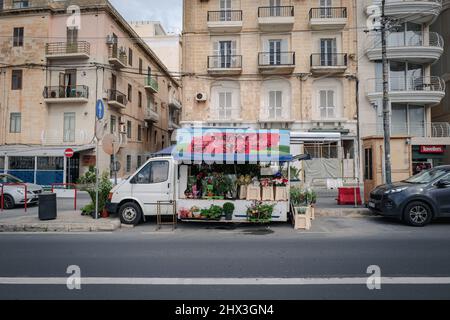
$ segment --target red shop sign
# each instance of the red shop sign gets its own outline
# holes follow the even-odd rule
[[[444,146],[438,146],[434,145],[426,146],[422,145],[421,147],[420,145],[420,153],[425,154],[441,154],[445,152]]]

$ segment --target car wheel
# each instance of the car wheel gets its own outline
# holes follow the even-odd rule
[[[9,195],[4,195],[4,208],[7,209],[11,209],[15,208],[15,202],[13,197]]]
[[[416,201],[407,205],[405,209],[404,217],[404,221],[409,225],[417,227],[422,227],[430,223],[432,216],[432,211],[430,207],[426,204],[422,202]]]
[[[120,207],[119,211],[119,215],[121,223],[129,225],[135,225],[139,224],[140,221],[142,216],[141,208],[135,203],[131,202],[127,202]]]

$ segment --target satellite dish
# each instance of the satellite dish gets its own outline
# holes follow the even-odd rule
[[[103,151],[107,154],[112,155],[117,154],[120,148],[121,144],[120,138],[112,134],[108,134],[103,137],[102,144]]]

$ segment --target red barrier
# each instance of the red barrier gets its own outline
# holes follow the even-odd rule
[[[360,189],[358,186],[357,188],[351,187],[340,187],[342,188],[338,188],[338,200],[337,198],[338,205],[352,205],[350,204],[360,205],[362,204],[361,193]]]
[[[7,186],[20,186],[24,187],[25,192],[24,199],[25,203],[24,204],[24,209],[26,213],[27,211],[27,200],[28,202],[27,193],[28,192],[27,185],[24,183],[3,183],[1,186],[1,211],[5,210],[4,209],[4,187]]]
[[[64,187],[69,186],[73,187],[75,193],[74,202],[74,210],[77,210],[77,184],[73,183],[55,183],[51,185],[52,189],[51,189],[53,194],[54,192],[55,187],[60,186]]]

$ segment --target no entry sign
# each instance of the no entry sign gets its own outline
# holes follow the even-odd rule
[[[70,158],[72,158],[74,155],[74,150],[71,148],[67,148],[64,153],[65,157]]]

